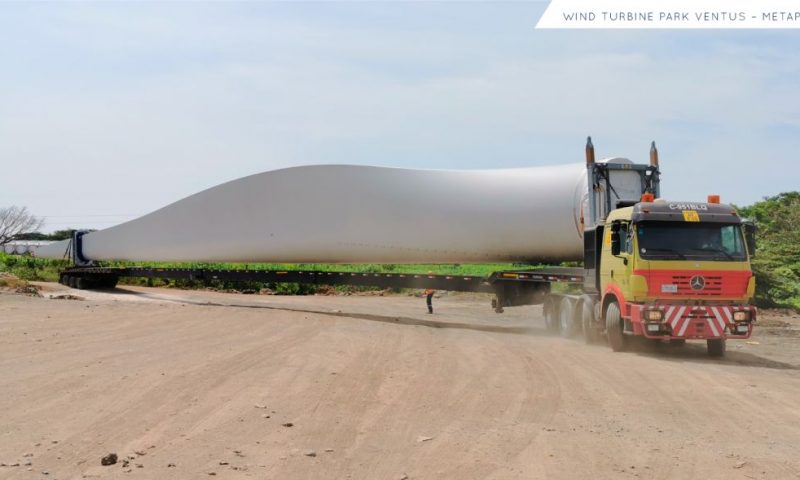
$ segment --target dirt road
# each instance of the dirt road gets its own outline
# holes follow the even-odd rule
[[[407,297],[274,297],[125,287],[112,293],[70,291],[85,300],[59,300],[0,294],[0,463],[0,478],[137,478],[404,479],[520,479],[639,478],[677,479],[800,478],[800,337],[759,334],[751,344],[730,342],[728,359],[706,359],[705,344],[615,355],[605,346],[590,346],[544,334],[539,307],[515,308],[496,316],[482,298],[449,297],[436,300],[437,314],[426,316],[422,299]],[[113,451],[120,456],[117,465],[100,466],[100,458]],[[45,297],[67,288],[47,284]]]

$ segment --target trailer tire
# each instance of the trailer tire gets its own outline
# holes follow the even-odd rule
[[[91,287],[91,282],[89,279],[82,277],[77,277],[76,282],[76,288],[82,290],[90,289]]]
[[[558,326],[560,335],[564,338],[572,338],[576,336],[579,326],[575,321],[575,313],[574,302],[565,296],[559,303],[558,320]]]
[[[583,298],[580,302],[578,309],[578,315],[580,315],[580,323],[585,343],[588,344],[594,344],[598,342],[599,338],[599,333],[596,325],[593,301],[589,298]]]
[[[71,276],[69,276],[68,279],[68,283],[67,283],[70,288],[77,288],[77,277]]]
[[[559,329],[558,312],[558,304],[555,297],[549,296],[545,299],[543,306],[543,311],[546,330],[551,333],[558,333]]]
[[[726,339],[723,338],[719,339],[707,339],[707,351],[709,356],[716,357],[724,357],[726,350]]]
[[[608,342],[613,351],[618,352],[625,351],[629,346],[631,340],[625,336],[624,329],[624,323],[619,306],[616,302],[610,302],[606,308],[606,312],[605,317]]]

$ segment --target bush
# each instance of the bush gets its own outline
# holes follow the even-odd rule
[[[790,192],[767,198],[750,206],[738,208],[741,217],[750,218],[756,222],[757,251],[752,264],[757,283],[756,304],[765,307],[779,307],[800,309],[800,192]]]
[[[58,281],[59,274],[59,270],[68,266],[68,262],[63,260],[57,260],[41,259],[26,255],[19,256],[0,253],[0,271],[8,272],[22,279],[30,281]]]

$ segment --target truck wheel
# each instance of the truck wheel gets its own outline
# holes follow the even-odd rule
[[[598,342],[598,331],[595,320],[594,309],[593,302],[589,299],[585,299],[580,302],[578,313],[580,316],[580,321],[585,344],[593,344]]]
[[[90,280],[82,277],[77,277],[76,282],[76,288],[82,290],[89,289],[90,287]]]
[[[564,338],[572,338],[577,334],[578,326],[574,321],[575,311],[572,301],[566,297],[561,300],[559,307],[558,319],[559,323],[559,333]]]
[[[624,333],[624,324],[618,304],[615,302],[610,302],[606,309],[606,328],[608,341],[613,351],[618,352],[626,350],[629,345],[629,340]]]
[[[544,314],[546,330],[551,333],[556,333],[559,331],[558,310],[558,303],[556,302],[554,297],[548,297],[544,303]]]
[[[77,278],[78,277],[70,276],[68,278],[68,286],[71,288],[77,288]]]
[[[707,339],[707,350],[709,355],[713,357],[721,357],[725,355],[726,349],[726,341],[723,337],[722,339]]]

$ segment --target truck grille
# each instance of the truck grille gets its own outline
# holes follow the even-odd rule
[[[703,276],[704,280],[704,287],[701,289],[693,289],[691,285],[691,280],[695,275],[677,275],[672,277],[672,283],[677,286],[677,294],[691,294],[701,296],[711,296],[720,295],[722,292],[722,276]]]
[[[653,269],[636,271],[640,275],[645,275],[647,278],[649,294],[654,297],[665,298],[676,297],[702,299],[715,299],[721,297],[740,297],[746,294],[749,280],[752,276],[752,272],[743,270],[739,271],[702,270],[686,271]],[[702,283],[702,288],[691,288],[694,280],[696,287],[698,282]]]

